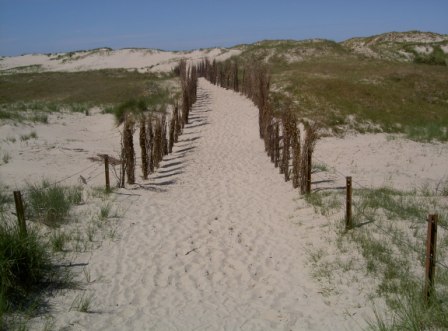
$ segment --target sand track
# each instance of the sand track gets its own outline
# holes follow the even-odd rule
[[[99,280],[88,286],[94,293],[94,314],[71,313],[64,321],[77,329],[132,330],[342,330],[357,328],[354,320],[344,315],[345,306],[331,307],[323,298],[306,265],[306,233],[292,221],[298,208],[303,208],[303,203],[289,183],[285,184],[266,156],[257,128],[257,110],[249,100],[233,92],[216,87],[201,79],[199,84],[198,99],[192,110],[190,120],[172,154],[165,159],[157,172],[138,191],[120,229],[120,240],[93,253],[89,265],[92,278]],[[306,208],[300,212],[304,221],[310,223],[315,215]]]

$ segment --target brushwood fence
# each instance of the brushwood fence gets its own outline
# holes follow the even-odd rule
[[[213,84],[238,92],[246,96],[254,102],[258,109],[259,134],[264,143],[266,153],[274,165],[284,177],[284,181],[291,181],[294,188],[299,188],[302,194],[310,193],[311,187],[312,156],[318,136],[318,125],[314,123],[297,118],[290,105],[286,105],[278,111],[274,111],[270,96],[270,77],[266,67],[256,63],[240,68],[237,62],[211,62],[206,58],[198,65],[197,72],[199,77],[203,77]],[[273,114],[281,114],[279,116]]]
[[[164,156],[172,153],[173,147],[182,133],[185,125],[189,123],[189,116],[192,105],[196,102],[197,96],[197,69],[195,65],[188,66],[185,60],[181,60],[179,64],[174,71],[180,78],[182,94],[180,106],[178,100],[171,105],[172,110],[169,115],[163,107],[160,112],[155,112],[150,109],[142,108],[138,112],[130,111],[126,112],[124,117],[123,130],[121,144],[121,158],[120,187],[125,187],[125,177],[128,184],[135,184],[136,158],[134,146],[133,135],[136,129],[139,129],[139,143],[141,151],[142,163],[142,175],[144,180],[148,179],[149,174],[154,173],[159,166]]]
[[[141,149],[142,165],[142,177],[145,179],[158,168],[164,156],[172,152],[174,145],[183,131],[184,126],[188,123],[190,110],[197,98],[197,66],[187,66],[186,61],[182,60],[174,70],[180,78],[182,91],[182,100],[180,108],[177,100],[172,106],[172,113],[167,115],[165,111],[155,114],[149,109],[142,109],[137,113],[129,111],[124,113],[120,158],[118,159],[105,154],[100,154],[96,157],[90,158],[92,164],[60,179],[54,181],[53,185],[61,184],[77,176],[79,181],[86,185],[104,173],[106,193],[111,191],[110,176],[110,165],[118,182],[118,187],[124,187],[126,179],[129,184],[135,184],[135,168],[136,160],[133,138],[134,131],[139,127],[139,144]],[[22,235],[27,235],[24,202],[25,196],[19,191],[13,191],[19,230]],[[115,166],[121,166],[118,173]],[[50,187],[41,189],[49,189]]]
[[[270,78],[265,65],[254,63],[240,67],[236,61],[216,62],[205,59],[198,65],[197,72],[198,76],[206,79],[212,84],[241,93],[253,101],[258,109],[259,135],[264,142],[265,150],[271,161],[283,176],[285,181],[291,181],[294,188],[298,188],[302,194],[311,194],[311,189],[312,162],[315,145],[319,138],[318,133],[319,126],[315,123],[298,119],[288,104],[274,111],[270,97]],[[438,221],[438,215],[430,214],[427,219],[428,225],[426,243],[425,242],[426,252],[421,261],[425,266],[424,298],[428,303],[434,290],[434,281],[435,265],[448,270],[448,266],[436,260],[436,249]],[[356,209],[357,215],[361,215],[388,237],[393,235],[363,212],[352,199],[353,186],[364,189],[369,189],[353,180],[352,176],[347,176],[336,170],[339,175],[343,177],[346,182],[346,202],[345,225],[346,231],[354,229],[358,226],[353,223],[352,207]],[[421,257],[421,253],[406,241],[402,241],[403,245],[414,251]],[[443,229],[448,230],[443,225]]]

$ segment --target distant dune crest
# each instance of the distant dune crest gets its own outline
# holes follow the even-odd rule
[[[181,58],[194,63],[206,57],[212,60],[222,61],[239,54],[250,48],[255,48],[254,54],[268,62],[274,55],[280,55],[288,62],[302,61],[312,57],[347,54],[351,54],[372,58],[399,61],[412,61],[421,56],[426,56],[436,53],[448,54],[448,36],[431,32],[410,31],[408,32],[391,32],[368,37],[355,37],[339,43],[333,41],[321,39],[311,39],[299,41],[293,40],[264,40],[252,44],[240,45],[230,48],[215,48],[176,52],[155,49],[129,48],[114,50],[110,48],[101,48],[64,53],[42,54],[33,54],[11,57],[0,57],[0,71],[25,72],[54,71],[84,71],[102,69],[135,69],[141,72],[166,72],[171,71]]]
[[[238,55],[241,51],[234,49],[216,48],[190,51],[186,52],[179,52],[165,51],[153,49],[131,48],[115,50],[107,48],[97,48],[99,49],[77,51],[64,53],[42,54],[31,54],[13,57],[5,57],[0,60],[0,71],[11,70],[25,72],[48,71],[82,71],[102,69],[116,69],[120,68],[129,69],[135,69],[141,72],[167,72],[172,70],[178,63],[181,58],[191,62],[196,62],[201,60],[205,57],[222,61],[234,55]]]

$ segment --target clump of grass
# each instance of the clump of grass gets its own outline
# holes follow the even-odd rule
[[[415,198],[415,192],[398,191],[387,187],[383,187],[378,189],[367,189],[357,190],[355,194],[359,196],[358,210],[363,211],[372,212],[374,213],[381,208],[389,219],[403,219],[419,221],[426,219],[427,209],[422,202]]]
[[[81,187],[71,187],[69,188],[61,186],[57,184],[51,184],[48,180],[44,180],[39,184],[30,185],[27,190],[27,201],[29,204],[29,211],[33,217],[35,217],[50,226],[54,226],[66,218],[72,205],[80,203],[81,199]]]
[[[112,192],[113,192],[113,188],[112,188],[109,190],[108,190],[101,186],[102,187],[93,187],[91,192],[91,196],[94,198],[99,198],[103,200],[107,199],[108,195]]]
[[[321,163],[317,162],[312,165],[312,171],[315,172],[327,172],[329,171],[328,167],[325,163]]]
[[[11,159],[11,157],[9,153],[8,152],[4,152],[2,158],[3,163],[5,164],[9,163],[9,162]]]
[[[92,294],[88,295],[85,294],[87,293],[83,293],[76,296],[70,308],[70,311],[74,309],[80,312],[88,313],[90,311],[93,299],[93,295]]]
[[[7,188],[1,184],[0,185],[0,205],[4,205],[12,202],[13,201],[12,194],[7,194],[6,191]]]
[[[21,141],[27,141],[31,139],[37,139],[37,137],[38,137],[36,132],[34,131],[33,131],[28,134],[21,135],[20,138]]]
[[[12,203],[13,201],[13,196],[10,192],[8,195],[8,188],[1,183],[0,184],[0,216],[2,216],[8,205]]]
[[[4,224],[3,219],[0,223],[0,315],[7,312],[17,310],[25,306],[29,295],[37,289],[37,285],[45,280],[51,269],[50,258],[48,251],[43,241],[36,232],[29,230],[26,236],[20,234],[20,231],[15,227],[10,227]]]
[[[34,122],[47,124],[48,122],[48,115],[46,114],[40,113],[36,113],[32,115],[31,114],[30,119],[29,117],[30,121]]]
[[[50,243],[52,248],[54,252],[60,252],[64,251],[65,244],[69,238],[64,232],[60,231],[54,231],[50,236]]]
[[[438,123],[429,123],[425,126],[407,126],[405,129],[405,134],[409,139],[421,142],[444,141],[448,141],[448,126]]]
[[[104,220],[108,218],[110,214],[111,210],[111,205],[108,203],[104,204],[106,205],[101,206],[100,210],[100,214],[99,216],[101,220]]]
[[[332,214],[341,208],[342,204],[342,200],[340,195],[336,192],[324,191],[318,191],[316,192],[312,192],[309,194],[304,195],[305,200],[314,207],[315,212],[317,212],[325,216],[331,215]]]

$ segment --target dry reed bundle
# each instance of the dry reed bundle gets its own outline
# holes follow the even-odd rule
[[[172,153],[174,142],[177,141],[176,132],[176,127],[177,113],[176,115],[174,111],[173,112],[170,122],[169,133],[169,139],[168,152],[171,153]]]
[[[167,125],[166,116],[167,115],[163,114],[161,119],[162,133],[161,140],[162,138],[162,153],[161,158],[163,158],[163,156],[168,155],[169,149],[167,135]]]
[[[129,184],[135,184],[135,154],[133,142],[134,122],[135,122],[132,115],[128,114],[126,117],[124,124],[123,141],[124,152],[125,156],[126,170],[127,180]]]
[[[143,178],[146,180],[148,177],[148,172],[149,168],[148,165],[149,161],[147,151],[147,147],[148,141],[147,143],[146,123],[146,119],[144,115],[141,115],[139,129],[140,127],[139,136],[139,142],[141,150],[142,168]]]
[[[279,166],[280,154],[280,135],[279,124],[277,121],[274,125],[274,154],[274,166],[277,168]]]
[[[292,182],[293,188],[298,188],[300,184],[300,171],[301,149],[301,143],[300,130],[296,123],[294,123],[294,127],[292,127],[292,135],[291,139],[292,143],[292,153],[293,153],[292,157],[293,161],[292,168]]]
[[[276,162],[275,161],[275,123],[272,123],[268,128],[269,146],[269,151],[268,156],[269,154],[272,163]]]
[[[154,167],[157,168],[159,167],[159,164],[162,159],[163,151],[162,133],[162,129],[161,120],[158,118],[156,118],[154,130],[154,144],[153,153]]]
[[[285,111],[282,117],[283,135],[283,142],[282,165],[282,172],[284,175],[285,181],[288,181],[290,179],[289,166],[290,155],[291,139],[291,117],[292,117],[289,111]]]
[[[154,152],[154,133],[152,119],[151,117],[148,117],[147,122],[147,153],[146,151],[148,158],[148,167],[149,173],[154,173],[154,156],[153,150]]]
[[[309,194],[311,190],[311,180],[312,158],[312,154],[314,150],[315,145],[318,138],[318,128],[317,124],[311,124],[305,123],[305,136],[300,164],[300,190],[302,194]]]
[[[232,72],[233,76],[233,90],[237,92],[239,92],[239,78],[238,76],[239,72],[238,67],[238,63],[234,62],[233,64],[233,68]]]
[[[121,144],[120,163],[121,164],[120,171],[119,182],[118,186],[121,188],[124,188],[125,186],[126,166],[126,154],[124,144],[124,135],[125,134],[121,133]]]
[[[190,108],[189,110],[190,104],[189,95],[187,87],[184,87],[182,93],[182,121],[183,125],[188,124],[188,120],[189,114]]]

